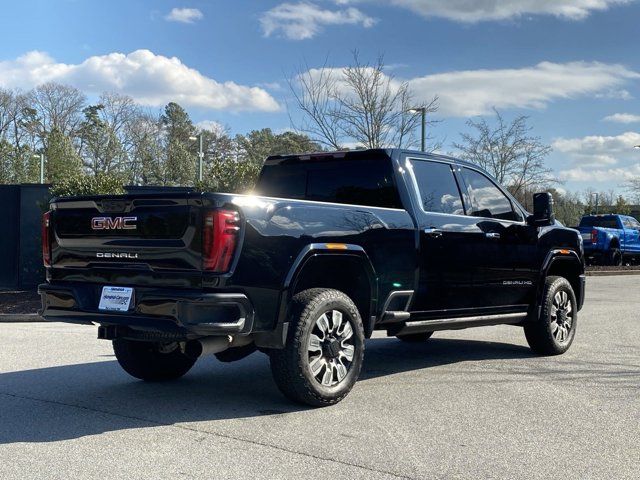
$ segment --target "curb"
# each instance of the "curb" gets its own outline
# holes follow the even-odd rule
[[[587,276],[605,276],[626,275],[640,275],[640,270],[621,270],[599,271],[587,271],[585,272]]]
[[[44,322],[47,321],[37,314],[0,314],[0,323],[27,323]]]

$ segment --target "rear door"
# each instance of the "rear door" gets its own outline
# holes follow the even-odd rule
[[[419,229],[419,276],[418,287],[413,299],[411,308],[412,312],[422,312],[463,309],[472,306],[472,273],[475,260],[474,251],[468,248],[470,235],[474,220],[466,216],[460,190],[450,163],[418,158],[408,158],[405,163],[413,182],[414,200],[417,205],[416,216]]]
[[[621,217],[623,222],[624,230],[624,250],[626,254],[636,254],[640,253],[640,224],[635,218],[631,217]]]

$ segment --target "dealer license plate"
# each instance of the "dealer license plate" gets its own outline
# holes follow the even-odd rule
[[[123,287],[104,286],[101,294],[99,306],[98,305],[99,310],[109,311],[124,312],[128,311],[130,306],[133,295],[133,288]]]

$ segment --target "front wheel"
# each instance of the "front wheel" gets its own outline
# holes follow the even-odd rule
[[[543,355],[557,355],[566,352],[574,340],[577,324],[577,301],[571,285],[564,277],[551,276],[546,279],[540,312],[540,318],[526,323],[524,327],[525,335],[529,345],[534,352]]]
[[[362,366],[364,351],[364,329],[358,309],[348,296],[337,290],[316,288],[303,291],[293,297],[289,312],[289,326],[286,345],[283,350],[270,350],[270,365],[275,382],[283,394],[291,400],[317,407],[331,405],[339,402],[351,391],[359,375]]]
[[[180,346],[177,342],[165,343],[147,342],[122,339],[115,339],[113,343],[113,348],[116,358],[123,369],[133,377],[147,381],[162,381],[176,379],[186,374],[194,364],[196,360],[186,355],[181,351]]]

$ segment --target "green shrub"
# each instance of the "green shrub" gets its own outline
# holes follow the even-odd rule
[[[61,179],[52,185],[50,192],[53,197],[95,195],[114,195],[126,193],[123,186],[125,182],[124,177],[118,174],[111,174],[99,173],[94,176],[82,174],[74,174]]]
[[[245,193],[254,187],[259,174],[261,170],[261,165],[253,162],[245,161],[234,161],[232,160],[222,161],[217,160],[212,162],[203,181],[196,183],[196,190],[201,191],[228,193]]]

